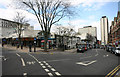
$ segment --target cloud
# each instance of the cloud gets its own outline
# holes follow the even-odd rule
[[[101,40],[101,32],[100,21],[95,21],[91,23],[92,26],[97,28],[97,39],[100,40]]]
[[[80,4],[83,4],[83,6],[92,6],[93,3],[98,2],[119,2],[119,0],[69,0],[71,4],[71,5],[76,6]]]

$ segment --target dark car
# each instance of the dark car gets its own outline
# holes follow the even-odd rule
[[[115,53],[115,47],[112,47],[111,52],[111,53]]]
[[[106,51],[109,51],[109,46],[106,46],[105,50],[106,48]]]
[[[111,52],[112,50],[112,46],[109,46],[109,47],[108,51]]]

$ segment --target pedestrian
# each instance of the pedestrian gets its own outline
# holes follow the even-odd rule
[[[33,52],[32,51],[31,48],[32,50],[32,45],[30,41],[29,46],[29,52]]]
[[[23,49],[23,42],[21,42],[21,49]]]
[[[2,47],[4,47],[4,42],[2,42]]]

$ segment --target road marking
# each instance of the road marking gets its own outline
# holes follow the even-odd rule
[[[97,54],[94,56],[98,56],[98,52],[96,48],[96,50]]]
[[[42,66],[42,68],[46,68],[46,66]]]
[[[23,73],[24,76],[28,75],[26,74],[28,73]]]
[[[43,66],[43,64],[39,64],[42,66]]]
[[[57,72],[54,73],[58,76],[61,76],[61,74]]]
[[[86,66],[87,66],[96,62],[98,61],[96,60],[92,61],[90,63],[90,61],[78,62],[75,64],[80,64]]]
[[[22,57],[21,59],[23,67],[24,65],[25,67],[25,63]]]
[[[20,55],[16,53],[17,56],[20,57],[22,57]]]
[[[33,56],[34,55],[28,54],[32,57],[39,63],[38,59]]]
[[[53,74],[52,73],[48,73],[49,76],[53,76]]]
[[[119,65],[115,68],[109,73],[104,77],[106,77],[113,73],[113,72],[119,68],[120,68],[120,65]]]
[[[52,66],[48,65],[49,68],[52,68],[50,67]]]
[[[103,55],[103,57],[108,57],[110,55]]]
[[[39,63],[41,63],[40,61]]]
[[[47,63],[45,63],[45,65],[50,65]]]
[[[43,63],[46,63],[46,61],[43,61]]]
[[[53,68],[51,68],[52,71],[57,71]]]
[[[43,69],[47,72],[49,72],[49,70],[47,69]]]
[[[120,67],[118,67],[111,75],[111,76],[116,73],[119,69]]]

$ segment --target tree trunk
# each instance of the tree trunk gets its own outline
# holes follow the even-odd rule
[[[47,45],[48,35],[45,31],[44,33],[44,51],[47,51]]]

